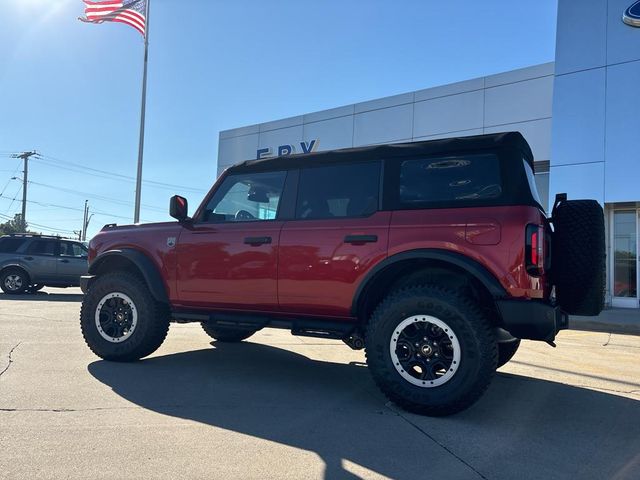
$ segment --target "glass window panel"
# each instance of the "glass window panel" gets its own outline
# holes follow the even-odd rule
[[[616,297],[637,297],[637,235],[636,218],[637,214],[635,210],[628,211],[615,211],[614,214],[614,281],[613,290]]]

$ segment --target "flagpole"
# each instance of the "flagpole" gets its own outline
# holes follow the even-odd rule
[[[150,0],[147,0],[145,5],[146,9],[145,20],[144,57],[144,61],[142,87],[142,94],[141,113],[140,128],[139,147],[137,168],[134,217],[134,223],[139,223],[140,219],[141,190],[142,178],[143,155],[144,147],[145,123],[146,99],[147,75],[148,51],[148,46],[149,30],[150,24],[149,20]]]

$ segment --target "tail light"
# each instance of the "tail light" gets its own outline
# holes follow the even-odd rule
[[[541,225],[528,224],[526,228],[525,243],[525,261],[526,271],[533,276],[541,276],[545,270],[545,245],[546,241],[545,236],[545,227]]]

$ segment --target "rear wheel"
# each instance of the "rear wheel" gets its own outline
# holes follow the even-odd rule
[[[21,294],[25,292],[29,284],[29,276],[23,269],[11,267],[13,268],[8,268],[2,271],[0,275],[0,287],[6,294]]]
[[[90,349],[102,359],[117,361],[133,361],[151,354],[163,343],[169,328],[170,313],[167,306],[155,300],[142,280],[137,276],[124,272],[116,272],[99,276],[92,284],[83,299],[80,318],[83,336]]]
[[[435,416],[449,415],[468,408],[483,394],[493,377],[497,363],[497,352],[496,341],[490,324],[475,304],[464,296],[451,290],[431,285],[406,288],[390,295],[376,310],[369,323],[365,339],[367,362],[375,381],[388,398],[405,409],[417,413]]]
[[[203,322],[201,324],[204,331],[212,338],[218,341],[232,343],[239,342],[253,335],[258,330],[216,326]]]

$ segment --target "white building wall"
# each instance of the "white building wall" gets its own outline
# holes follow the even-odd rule
[[[640,201],[640,191],[637,180],[640,176],[640,162],[638,156],[638,144],[640,136],[640,30],[622,23],[622,14],[632,2],[628,0],[559,0],[556,57],[556,76],[554,97],[551,165],[550,202],[556,192],[567,192],[570,198],[595,198],[604,203]]]
[[[279,145],[291,144],[300,152],[300,142],[318,139],[318,151],[375,144],[434,139],[443,137],[464,136],[507,131],[520,131],[530,143],[536,160],[549,161],[551,148],[551,117],[553,97],[554,69],[553,62],[523,69],[336,108],[281,120],[221,132],[219,140],[218,173],[233,164],[244,160],[255,159],[259,148],[271,148],[274,155]]]

